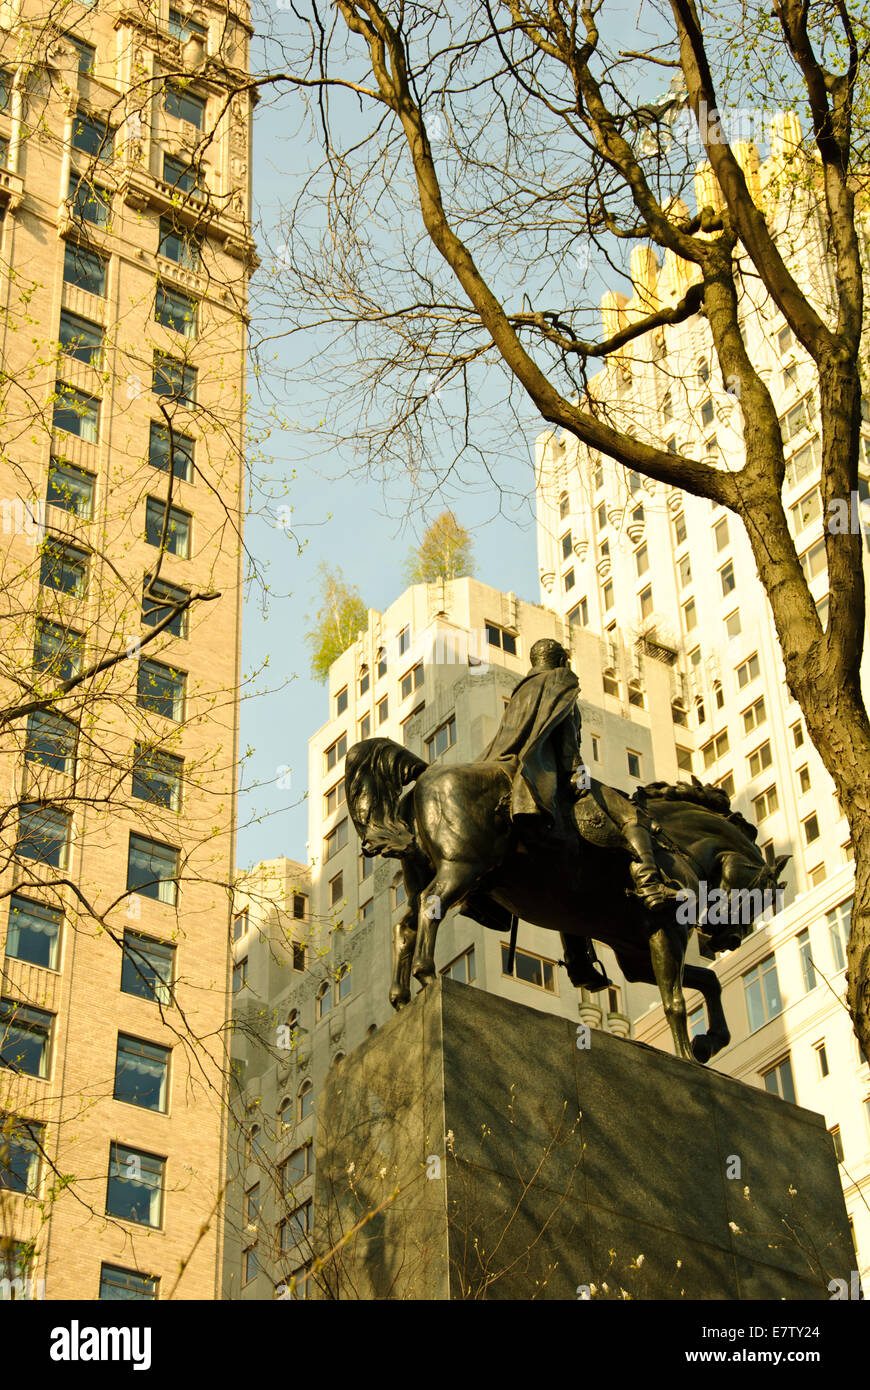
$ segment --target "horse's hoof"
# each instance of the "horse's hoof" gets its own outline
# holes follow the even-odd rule
[[[706,1064],[710,1059],[713,1053],[712,1043],[707,1035],[697,1035],[691,1041],[692,1052],[695,1060],[701,1064]]]
[[[413,972],[422,989],[433,983],[434,983],[437,977],[434,970],[424,969]]]
[[[399,992],[391,991],[389,997],[391,1006],[397,1010],[407,1005],[410,1001],[410,992]]]

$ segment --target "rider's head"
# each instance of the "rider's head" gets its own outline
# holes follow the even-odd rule
[[[531,648],[530,653],[531,664],[533,668],[556,668],[568,665],[568,654],[562,645],[554,639],[543,638],[535,642]]]

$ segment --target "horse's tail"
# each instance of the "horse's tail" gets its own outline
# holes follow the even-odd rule
[[[428,764],[395,741],[385,738],[374,738],[355,743],[347,753],[345,767],[345,785],[348,810],[362,842],[363,853],[370,857],[378,854],[402,858],[415,847],[412,823],[402,815],[400,804],[402,789],[426,770]]]

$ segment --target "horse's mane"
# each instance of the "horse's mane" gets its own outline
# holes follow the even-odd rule
[[[757,841],[758,831],[740,812],[732,811],[730,798],[721,787],[702,783],[693,776],[692,783],[682,782],[674,784],[654,782],[638,788],[630,800],[643,807],[647,801],[664,800],[678,800],[701,806],[723,816],[738,828],[753,842]]]
[[[351,816],[360,834],[364,834],[368,847],[376,853],[402,854],[411,849],[414,843],[413,834],[407,822],[401,818],[400,790],[414,780],[428,767],[427,763],[395,741],[384,738],[373,738],[356,743],[348,752],[345,765],[346,798]],[[371,814],[363,827],[355,816],[359,796],[364,787],[371,799]],[[390,806],[395,806],[398,814],[394,814]]]

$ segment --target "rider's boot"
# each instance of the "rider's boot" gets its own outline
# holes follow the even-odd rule
[[[654,856],[651,835],[642,825],[623,825],[623,834],[635,857],[630,869],[637,893],[647,907],[653,910],[658,910],[673,903],[675,896],[674,890],[668,887],[663,880]]]
[[[563,936],[563,942],[565,957],[561,963],[565,966],[572,984],[577,988],[584,988],[594,993],[613,984],[601,967],[589,940],[584,937],[573,937],[568,940]]]

